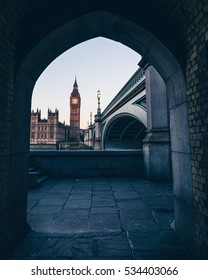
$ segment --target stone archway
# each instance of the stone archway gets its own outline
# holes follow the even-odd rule
[[[32,90],[37,79],[44,69],[60,54],[79,43],[89,39],[101,36],[120,42],[141,54],[159,73],[162,77],[166,85],[169,108],[171,147],[175,201],[176,232],[189,244],[193,244],[194,249],[195,231],[194,224],[191,171],[187,114],[186,89],[183,74],[180,65],[168,49],[156,38],[147,31],[132,22],[105,12],[96,12],[81,17],[69,22],[51,33],[36,45],[30,53],[25,58],[18,71],[16,79],[14,99],[13,121],[12,126],[13,130],[11,151],[12,155],[11,166],[11,170],[16,170],[17,163],[21,162],[18,168],[18,172],[14,172],[10,179],[10,186],[12,186],[12,182],[16,182],[18,189],[22,189],[24,200],[26,202],[26,187],[23,189],[21,186],[27,186],[27,173],[29,149],[29,126],[31,103]],[[26,207],[24,206],[20,215],[26,220]]]

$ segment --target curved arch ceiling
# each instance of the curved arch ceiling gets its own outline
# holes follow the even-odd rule
[[[112,123],[109,127],[104,140],[104,145],[106,150],[119,149],[142,149],[143,142],[142,142],[145,135],[146,127],[140,122],[136,118],[129,116],[123,116],[112,122]]]

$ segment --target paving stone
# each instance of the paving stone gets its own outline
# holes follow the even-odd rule
[[[109,183],[109,179],[107,178],[93,178],[92,182],[94,186],[95,185],[97,184],[98,185],[108,185]]]
[[[127,231],[134,231],[141,230],[139,231],[154,230],[158,230],[160,229],[157,223],[153,220],[149,218],[150,219],[135,219],[134,217],[132,218],[130,217],[129,219],[122,217],[121,218],[121,223],[123,228]]]
[[[142,199],[147,206],[148,207],[152,209],[157,208],[164,208],[171,207],[173,205],[173,201],[171,201],[167,198],[170,196],[164,196],[160,194],[158,194],[148,195],[146,194],[141,196]]]
[[[66,199],[57,198],[51,199],[44,198],[39,201],[38,205],[43,205],[58,206],[62,206],[66,201]]]
[[[121,227],[119,218],[117,214],[104,214],[106,215],[100,214],[93,214],[90,216],[89,225],[89,232],[102,232],[106,233],[110,232],[121,231]]]
[[[91,187],[85,186],[86,187],[82,186],[83,187],[79,186],[80,187],[75,186],[74,185],[73,190],[82,191],[92,191],[93,187],[92,189],[92,185]]]
[[[60,211],[57,215],[60,220],[62,216],[64,217],[68,217],[72,219],[72,218],[76,219],[78,216],[78,218],[81,217],[81,219],[87,219],[89,216],[90,209],[64,209]]]
[[[116,207],[108,207],[102,206],[104,207],[92,207],[91,212],[93,214],[105,213],[103,214],[107,213],[118,213],[118,208]]]
[[[126,222],[130,221],[128,220],[133,220],[138,221],[145,220],[149,219],[152,220],[152,216],[150,212],[151,211],[145,210],[135,211],[131,211],[121,210],[120,213],[120,217],[121,221]]]
[[[72,189],[74,190],[87,191],[92,191],[93,190],[92,186],[88,187],[89,186],[82,186],[84,187],[79,186],[79,187],[76,186]]]
[[[140,192],[145,195],[149,195],[162,196],[164,195],[164,192],[167,196],[168,194],[172,195],[172,189],[168,189],[161,187],[163,188],[159,187],[153,186],[152,187],[148,187],[144,189],[136,189],[134,190],[138,193],[139,192],[140,194]]]
[[[38,188],[43,189],[49,189],[53,187],[53,186],[59,182],[60,182],[60,180],[53,178],[49,178],[48,180],[43,183],[45,184],[43,184]]]
[[[63,193],[69,193],[67,194],[71,193],[71,192],[73,188],[72,186],[56,186],[52,188],[49,190],[49,193],[58,193],[56,192]]]
[[[52,231],[58,233],[82,233],[87,231],[88,225],[89,210],[85,209],[77,210],[63,210],[59,213],[53,216],[53,220],[56,222],[53,224],[53,228]]]
[[[92,194],[92,190],[88,189],[90,190],[86,189],[74,188],[71,193],[71,195],[80,195],[78,194],[85,195],[91,195]]]
[[[127,230],[127,235],[130,240],[135,237],[141,239],[149,239],[147,238],[152,239],[150,238],[155,239],[153,238],[157,239],[157,234],[158,236],[159,232],[158,230],[150,230],[144,231],[146,230],[130,231],[132,230],[128,231]],[[152,233],[152,232],[156,234],[155,235],[153,234]]]
[[[95,206],[116,206],[116,205],[115,201],[113,197],[109,195],[96,195],[94,196],[93,197],[92,204],[93,208]]]
[[[75,187],[78,188],[92,188],[92,181],[88,180],[84,181],[80,180],[82,181],[76,181],[75,183]]]
[[[53,185],[44,185],[46,184],[39,186],[38,185],[37,189],[35,189],[32,191],[36,192],[38,188],[39,191],[47,193],[53,188]]]
[[[186,254],[183,246],[182,242],[178,240],[177,236],[175,234],[172,230],[158,231],[153,230],[155,231],[133,232],[128,232],[128,236],[131,244],[132,244],[133,249],[141,253],[157,255],[159,253],[162,255],[166,255],[170,254],[170,252],[174,255],[178,254],[178,253],[183,255]]]
[[[70,196],[69,195],[68,193],[52,192],[50,193],[45,194],[44,199],[66,199]]]
[[[134,191],[133,187],[129,185],[117,185],[119,186],[115,185],[117,186],[112,186],[113,191]]]
[[[61,206],[57,206],[41,205],[38,205],[34,206],[30,212],[31,215],[46,214],[54,215],[52,214],[56,213],[60,212],[61,208]]]
[[[147,210],[147,208],[145,204],[140,200],[135,199],[135,200],[122,201],[118,201],[117,204],[119,209],[120,208],[122,210],[133,210],[137,211],[142,210]]]
[[[28,200],[33,199],[40,199],[46,195],[46,192],[42,192],[38,191],[40,192],[29,192],[28,195]]]
[[[116,237],[112,237],[109,239],[105,239],[99,240],[98,251],[98,256],[110,258],[108,257],[117,257],[118,259],[121,257],[132,258],[132,253],[131,248],[129,244],[127,237],[117,236]]]
[[[30,224],[31,228],[38,232],[51,232],[54,224],[53,216],[52,215],[44,214],[40,214],[36,215],[29,215],[28,218],[28,223]]]
[[[134,250],[139,250],[137,251],[146,250],[158,250],[161,248],[161,244],[158,237],[153,239],[148,237],[146,234],[142,235],[138,232],[129,232],[129,242],[131,243],[133,251]]]
[[[161,229],[166,229],[170,228],[170,225],[174,219],[174,213],[173,208],[159,208],[152,210],[152,212],[153,216],[159,225]]]
[[[91,200],[91,195],[77,194],[72,194],[70,195],[68,200]]]
[[[98,195],[109,195],[113,197],[113,191],[107,190],[93,190],[93,195],[97,196]]]
[[[65,209],[79,209],[90,208],[91,206],[91,200],[80,200],[76,199],[78,200],[68,200],[65,205],[64,208]]]
[[[77,183],[74,187],[74,189],[81,190],[92,190],[93,189],[92,185],[77,185]]]
[[[116,177],[114,178],[110,178],[109,181],[112,186],[123,185],[131,184],[133,179],[134,178],[127,179],[129,178],[120,178]],[[136,180],[137,182],[137,179]]]
[[[62,233],[66,233],[70,234],[75,233],[86,233],[87,231],[88,225],[88,221],[86,218],[86,217],[80,215],[76,217],[77,218],[70,216],[63,216],[59,219],[54,218],[55,222],[53,223],[53,227],[51,228],[51,232]]]
[[[38,256],[47,257],[53,256],[56,259],[64,258],[75,259],[83,259],[88,258],[93,256],[92,243],[92,241],[87,239],[82,239],[62,238],[51,238],[47,239]]]
[[[93,191],[112,191],[112,190],[111,186],[103,184],[101,185],[94,185],[93,187]]]
[[[128,199],[139,198],[138,194],[134,191],[116,191],[118,192],[114,192],[115,199]]]

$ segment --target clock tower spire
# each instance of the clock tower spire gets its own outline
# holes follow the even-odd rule
[[[74,140],[79,140],[80,128],[80,115],[81,99],[78,88],[77,79],[75,76],[75,81],[73,87],[73,91],[71,92],[70,99],[70,138],[74,138]]]

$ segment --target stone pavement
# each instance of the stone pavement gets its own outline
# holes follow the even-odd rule
[[[159,259],[189,259],[188,254],[170,226],[174,216],[173,207],[172,184],[158,184],[135,178],[121,178],[73,179],[56,179],[52,178],[36,189],[29,192],[28,197],[28,222],[31,226],[32,230],[19,244],[13,253],[10,259],[90,259],[103,259],[107,260],[112,259]]]

